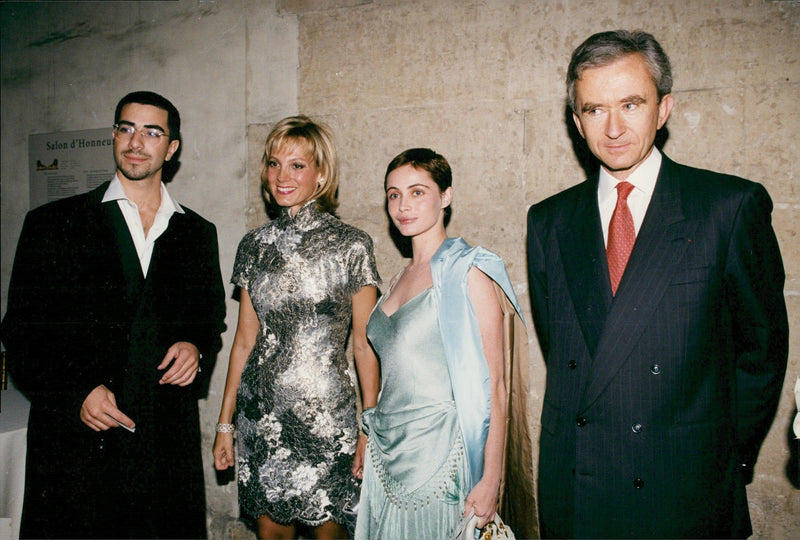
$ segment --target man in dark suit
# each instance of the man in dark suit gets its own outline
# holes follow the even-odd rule
[[[153,92],[135,92],[124,97],[116,108],[112,147],[118,170],[113,180],[88,193],[50,203],[29,212],[24,223],[15,258],[3,331],[9,373],[31,402],[25,494],[21,532],[22,537],[119,538],[197,538],[206,536],[204,483],[197,399],[204,389],[221,343],[225,309],[215,226],[179,204],[168,193],[162,181],[162,171],[180,145],[180,117],[171,102]]]
[[[751,532],[745,488],[775,412],[787,365],[788,325],[783,291],[784,271],[770,217],[772,202],[763,187],[748,180],[678,165],[654,147],[655,135],[667,120],[672,108],[670,61],[651,34],[619,31],[593,35],[573,52],[567,78],[569,102],[577,128],[602,167],[586,181],[531,207],[528,214],[528,271],[534,323],[547,368],[539,464],[539,496],[542,533],[546,537],[676,538],[681,537],[747,537]]]

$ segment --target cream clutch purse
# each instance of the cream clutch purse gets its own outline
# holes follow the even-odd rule
[[[494,518],[485,525],[482,529],[478,530],[477,525],[479,518],[471,511],[467,516],[463,518],[455,532],[448,540],[515,540],[516,537],[509,527],[504,524],[499,515],[495,514]]]

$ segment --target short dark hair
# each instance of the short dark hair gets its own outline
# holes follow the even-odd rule
[[[405,165],[410,165],[416,169],[428,172],[438,187],[440,192],[443,192],[452,185],[452,173],[451,168],[447,160],[440,154],[428,148],[411,148],[402,152],[393,159],[388,166],[386,172],[384,179],[384,190],[386,190],[388,176],[393,171]],[[452,212],[452,208],[449,204],[444,211],[444,224],[448,225]]]
[[[640,54],[645,60],[657,90],[659,101],[666,95],[671,93],[673,81],[670,62],[668,57],[660,45],[651,34],[641,31],[616,30],[597,33],[591,36],[573,51],[566,77],[567,93],[569,105],[573,112],[577,112],[576,107],[575,85],[585,69],[605,66],[612,63],[625,55],[634,54]]]
[[[421,170],[427,171],[438,186],[440,191],[442,192],[452,185],[452,172],[449,164],[443,156],[428,148],[412,148],[404,151],[395,157],[388,166],[384,179],[384,189],[386,189],[386,182],[390,173],[401,166],[408,165]]]
[[[117,105],[115,112],[114,121],[115,125],[119,122],[122,109],[127,104],[134,103],[154,106],[168,112],[167,125],[168,132],[170,142],[174,140],[180,140],[180,116],[178,110],[169,100],[158,94],[150,91],[136,91],[128,94],[121,99]]]

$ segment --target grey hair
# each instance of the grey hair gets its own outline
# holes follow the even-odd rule
[[[645,60],[657,90],[659,101],[666,95],[671,93],[673,82],[669,58],[652,35],[643,31],[614,30],[594,34],[577,47],[572,54],[566,78],[568,103],[573,112],[577,113],[576,106],[575,86],[585,69],[606,66],[626,55],[633,54],[640,54]]]

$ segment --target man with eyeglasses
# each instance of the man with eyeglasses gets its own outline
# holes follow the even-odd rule
[[[180,116],[168,99],[151,92],[134,92],[122,98],[115,111],[113,149],[117,170],[114,178],[91,192],[48,204],[28,212],[15,256],[3,329],[9,373],[31,402],[25,496],[20,536],[32,538],[197,538],[206,537],[204,483],[197,399],[204,393],[221,341],[225,309],[215,226],[171,198],[163,181],[164,169],[175,157],[180,145]]]

